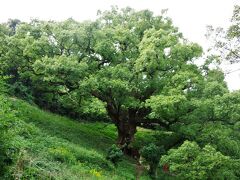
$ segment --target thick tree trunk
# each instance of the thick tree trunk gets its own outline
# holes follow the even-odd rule
[[[125,154],[130,156],[137,160],[140,158],[139,151],[130,146],[131,143],[133,142],[135,133],[137,132],[136,129],[136,124],[134,123],[124,122],[120,122],[117,126],[118,133],[117,142],[118,146],[121,148],[124,153]]]
[[[120,121],[117,125],[118,134],[117,143],[117,144],[121,146],[126,145],[128,146],[134,139],[134,136],[136,132],[136,124],[127,122],[122,122]]]
[[[131,110],[125,111],[119,111],[121,110],[112,104],[111,103],[107,104],[107,111],[109,116],[112,120],[116,126],[117,128],[118,135],[116,144],[121,148],[124,153],[128,155],[137,159],[138,159],[139,155],[138,150],[133,148],[129,146],[134,139],[134,136],[137,131],[137,123],[135,122],[135,118],[136,112]]]

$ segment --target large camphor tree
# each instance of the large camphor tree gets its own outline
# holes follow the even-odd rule
[[[199,45],[187,41],[164,13],[155,17],[151,11],[145,10],[137,12],[130,8],[120,9],[114,7],[111,11],[98,12],[99,16],[96,21],[79,23],[71,19],[63,22],[45,22],[34,20],[29,23],[20,23],[11,30],[11,25],[9,35],[2,38],[2,46],[1,69],[4,75],[10,76],[11,83],[18,84],[28,87],[37,102],[51,109],[49,103],[63,105],[75,110],[83,107],[82,103],[90,99],[92,103],[100,106],[104,104],[108,115],[117,128],[118,134],[117,143],[121,146],[130,144],[133,140],[138,126],[146,126],[157,124],[164,128],[168,129],[183,119],[182,117],[194,110],[190,100],[200,98],[202,94],[207,73],[194,64],[194,60],[202,54],[202,50]]]
[[[167,128],[172,124],[177,122],[181,115],[182,115],[192,110],[184,104],[190,98],[199,92],[198,82],[202,81],[201,72],[194,63],[194,59],[200,56],[202,52],[201,47],[196,44],[187,42],[173,25],[169,18],[163,16],[155,16],[148,10],[137,12],[129,8],[118,10],[113,7],[112,11],[103,12],[99,12],[100,17],[94,23],[93,35],[89,38],[87,50],[89,54],[79,61],[86,62],[87,68],[83,71],[84,77],[79,80],[79,91],[86,95],[92,96],[105,103],[107,112],[112,121],[116,125],[118,133],[117,142],[120,145],[129,144],[133,140],[137,126],[142,126],[155,123]],[[153,114],[151,110],[155,101],[162,102],[162,111],[160,117]],[[44,59],[42,63],[50,63],[53,59]]]
[[[218,69],[211,69],[209,65],[217,60],[216,56],[209,57],[202,66],[196,66],[195,61],[202,53],[201,47],[184,39],[182,35],[165,14],[154,16],[152,12],[147,10],[137,12],[129,8],[121,9],[114,8],[109,11],[99,12],[99,16],[94,22],[77,22],[72,19],[60,22],[32,20],[28,23],[12,20],[7,23],[0,24],[0,77],[7,81],[10,94],[36,103],[45,109],[84,120],[102,120],[108,113],[108,118],[115,124],[118,133],[117,142],[127,153],[133,155],[130,144],[138,148],[149,149],[149,142],[157,144],[151,147],[164,146],[165,150],[171,149],[160,161],[161,165],[169,164],[169,172],[174,174],[175,178],[196,179],[228,178],[239,179],[240,137],[240,91],[229,92],[224,79],[224,74]],[[239,62],[239,6],[235,6],[232,24],[227,32],[222,32],[223,38],[217,40],[215,45],[226,53],[220,54],[232,62]],[[132,144],[138,126],[157,128],[153,134],[143,133],[147,140],[143,138],[141,142],[136,141]],[[6,92],[5,88],[0,81],[0,90]]]

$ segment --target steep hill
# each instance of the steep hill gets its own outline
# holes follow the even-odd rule
[[[105,159],[107,148],[111,146],[114,143],[116,135],[114,126],[106,123],[92,123],[81,121],[78,122],[71,119],[47,112],[25,102],[17,99],[10,99],[14,102],[13,109],[18,111],[23,119],[27,124],[26,128],[14,141],[21,150],[15,164],[11,169],[16,179],[67,179],[71,180],[78,179],[136,179],[136,162],[128,157],[124,157],[123,161],[116,167]],[[141,179],[149,179],[145,169],[141,176]]]

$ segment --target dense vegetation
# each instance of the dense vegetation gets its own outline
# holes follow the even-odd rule
[[[18,130],[11,129],[4,137],[4,148],[4,163],[5,167],[2,171],[1,178],[8,179],[92,179],[119,179],[123,178],[128,179],[134,179],[135,168],[133,160],[129,160],[125,158],[119,163],[118,168],[115,168],[111,162],[106,160],[106,149],[114,143],[115,134],[114,132],[115,128],[111,125],[100,123],[89,123],[85,122],[79,123],[67,118],[58,116],[41,110],[22,101],[15,99],[8,99],[10,107],[17,112],[22,112],[16,114],[15,117],[21,116],[25,118],[25,122],[18,121]],[[13,119],[11,123],[16,125],[17,119]],[[9,117],[4,117],[5,121]],[[146,177],[146,173],[142,175]]]
[[[220,51],[234,41],[234,49],[225,57],[217,54],[207,57],[204,64],[200,66],[195,63],[198,58],[202,56],[202,49],[198,44],[187,41],[164,13],[159,16],[154,16],[150,10],[136,11],[130,8],[121,9],[115,8],[109,11],[98,12],[98,18],[92,22],[78,22],[72,19],[61,22],[33,20],[28,23],[17,20],[11,20],[7,23],[0,24],[0,133],[0,178],[9,179],[131,179],[139,178],[146,179],[152,178],[179,179],[240,179],[240,157],[240,91],[229,92],[224,78],[224,74],[217,66],[213,67],[216,62],[227,60],[234,62],[239,61],[239,29],[239,6],[236,6],[233,15],[232,24],[226,33],[225,44],[216,39],[216,47]],[[38,107],[67,117],[62,117],[39,109]]]

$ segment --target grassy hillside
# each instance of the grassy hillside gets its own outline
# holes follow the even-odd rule
[[[77,179],[136,179],[136,166],[134,161],[126,157],[124,159],[116,168],[109,162],[105,158],[106,149],[114,143],[116,135],[114,126],[104,123],[97,123],[77,122],[67,118],[63,117],[41,110],[22,101],[15,99],[10,100],[15,102],[13,108],[19,111],[25,122],[27,122],[26,131],[21,133],[15,140],[15,142],[21,149],[20,154],[16,161],[15,166],[10,170],[13,172],[16,179],[68,179],[72,180]],[[141,175],[141,179],[149,179],[145,172]]]

